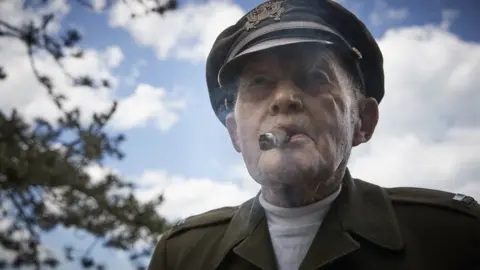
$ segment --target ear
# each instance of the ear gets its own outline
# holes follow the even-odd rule
[[[225,123],[231,139],[233,146],[237,152],[241,153],[241,150],[238,138],[237,129],[237,125],[234,113],[232,112],[230,112],[226,117]]]
[[[378,122],[379,116],[378,102],[373,98],[364,98],[358,101],[358,108],[359,118],[355,126],[355,132],[353,142],[353,146],[357,146],[363,143],[368,142],[373,135],[375,129]]]

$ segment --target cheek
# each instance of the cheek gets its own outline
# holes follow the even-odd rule
[[[241,150],[244,157],[249,157],[254,156],[257,148],[259,148],[258,143],[258,130],[259,122],[255,113],[250,114],[243,111],[239,111],[238,114],[239,117],[237,123],[237,133],[240,145]]]
[[[352,122],[352,108],[353,104],[350,96],[343,94],[339,93],[338,95],[332,96],[332,116],[336,119],[336,123],[340,129],[345,130],[350,129]]]
[[[337,151],[343,153],[350,150],[348,149],[352,146],[355,129],[355,122],[353,106],[352,101],[348,96],[342,99],[338,99],[337,104],[336,116],[337,120],[336,122],[337,130],[337,136],[336,140],[338,149]]]
[[[337,132],[338,123],[340,114],[338,103],[339,102],[334,96],[330,95],[326,95],[318,99],[313,100],[309,102],[309,106],[311,114],[312,122],[316,129],[317,135],[322,136],[326,134],[330,134],[335,135]]]
[[[243,153],[250,156],[254,153],[256,148],[258,148],[258,141],[256,137],[256,133],[255,133],[250,130],[244,130],[240,132],[239,133],[239,137],[241,149]]]
[[[353,131],[353,124],[350,101],[346,97],[339,95],[330,95],[324,97],[316,102],[315,104],[309,104],[316,110],[312,111],[317,133],[319,137],[319,147],[323,148],[326,147],[333,147],[334,145],[343,144],[351,138]]]

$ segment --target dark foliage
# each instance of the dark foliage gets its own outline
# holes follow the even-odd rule
[[[142,258],[148,258],[158,238],[168,225],[164,218],[158,215],[154,209],[163,201],[161,194],[156,200],[141,204],[133,195],[134,185],[121,179],[116,174],[109,174],[101,181],[93,182],[85,170],[91,164],[101,164],[107,158],[121,159],[124,155],[119,148],[121,142],[125,139],[123,135],[110,135],[104,129],[114,113],[117,105],[115,101],[107,112],[94,114],[89,124],[80,121],[81,112],[78,108],[66,109],[64,103],[67,97],[57,93],[54,80],[35,66],[37,52],[46,52],[51,55],[74,85],[94,88],[110,86],[110,82],[93,74],[88,77],[74,77],[63,68],[61,60],[69,57],[82,58],[82,50],[71,52],[82,38],[76,29],[68,29],[57,35],[49,34],[46,29],[53,19],[55,14],[46,14],[40,24],[30,22],[21,26],[15,26],[0,18],[0,39],[17,39],[26,46],[33,73],[48,93],[61,115],[56,122],[50,122],[40,117],[33,123],[27,123],[17,111],[7,112],[0,109],[0,222],[0,247],[15,254],[12,262],[0,258],[0,269],[30,266],[39,269],[60,267],[62,259],[44,251],[45,247],[41,241],[41,233],[50,231],[60,226],[86,232],[96,239],[87,250],[79,250],[72,246],[65,246],[65,261],[77,261],[84,269],[104,269],[108,267],[97,261],[92,251],[98,245],[128,252],[133,265],[139,269],[145,268]],[[174,0],[162,5],[155,0],[121,0],[127,4],[136,1],[145,6],[145,13],[132,14],[132,18],[152,12],[159,14],[178,8]],[[51,0],[24,1],[24,8],[33,10],[47,4]],[[0,66],[0,80],[7,78],[9,71],[8,66]],[[76,0],[87,8],[94,8],[89,0]],[[141,240],[146,248],[140,249],[134,246]],[[115,1],[107,1],[104,9],[110,8]]]

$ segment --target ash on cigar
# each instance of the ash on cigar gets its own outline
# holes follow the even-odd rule
[[[259,136],[259,143],[260,149],[264,151],[280,147],[284,144],[287,143],[290,138],[286,131],[278,129],[279,130],[274,130],[270,132],[265,133]]]

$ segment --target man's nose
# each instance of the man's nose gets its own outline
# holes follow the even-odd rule
[[[304,110],[303,102],[300,95],[299,91],[292,82],[288,82],[277,83],[277,88],[274,94],[274,98],[271,105],[269,109],[272,114],[287,113],[296,113]]]

